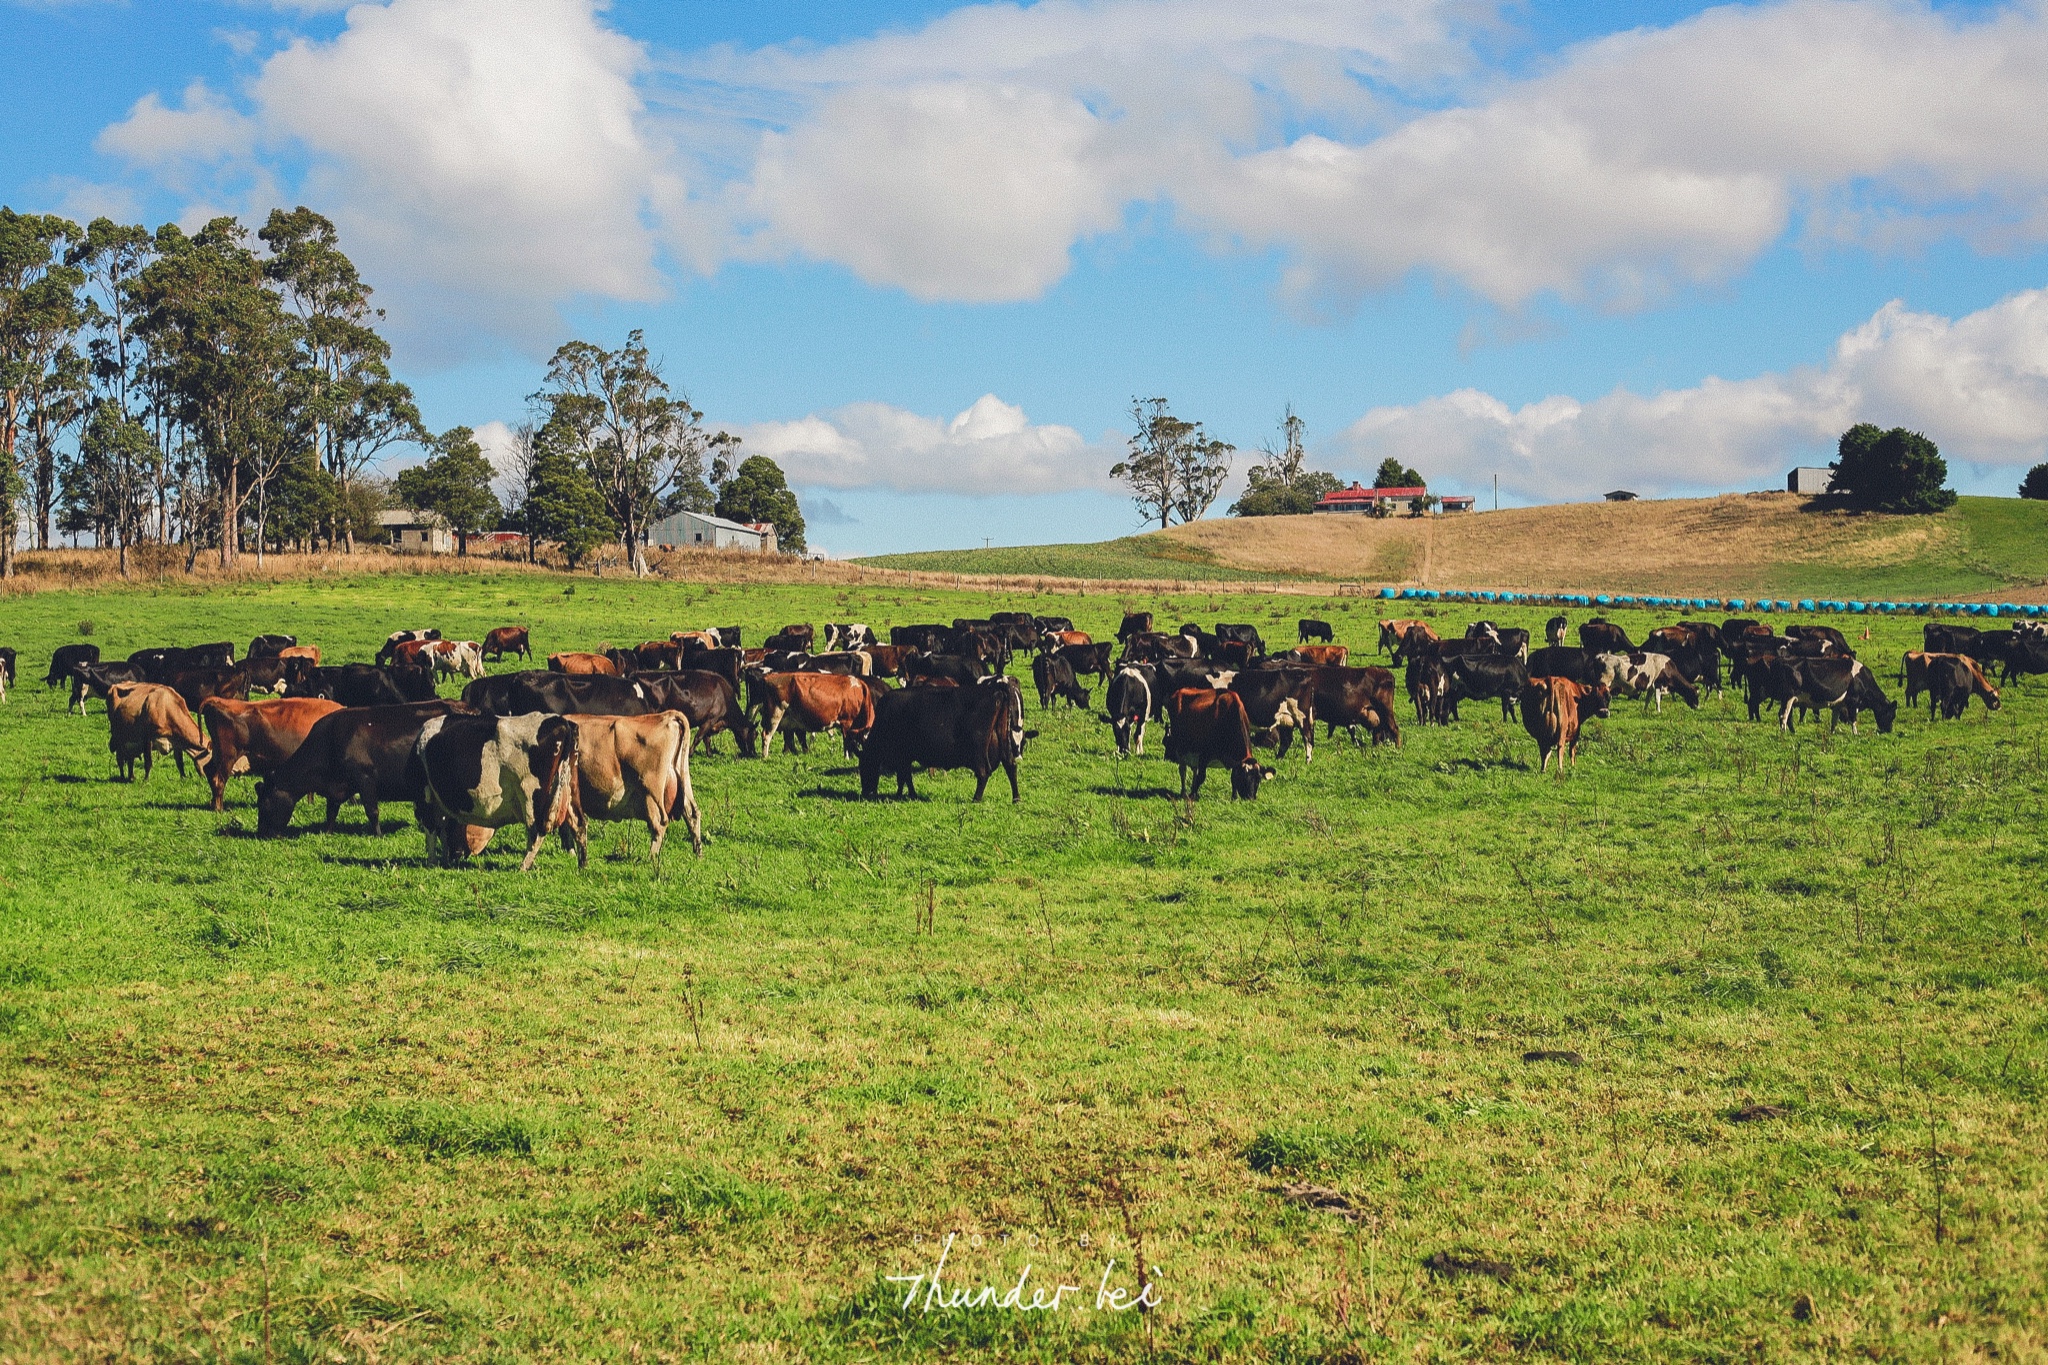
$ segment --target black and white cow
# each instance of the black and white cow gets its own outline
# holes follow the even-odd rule
[[[1656,711],[1661,715],[1661,702],[1667,692],[1677,694],[1695,711],[1700,703],[1700,692],[1674,665],[1669,657],[1658,653],[1636,652],[1631,654],[1605,653],[1597,656],[1602,670],[1601,682],[1616,696],[1642,697],[1647,704],[1654,702]]]
[[[1152,665],[1127,665],[1110,678],[1106,699],[1106,709],[1120,756],[1142,755],[1145,729],[1154,708],[1153,689],[1156,683],[1156,668]]]
[[[1816,711],[1829,709],[1837,721],[1846,717],[1857,734],[1859,713],[1866,708],[1874,713],[1880,734],[1891,732],[1898,705],[1886,697],[1871,671],[1858,660],[1835,657],[1786,660],[1782,669],[1773,669],[1767,678],[1770,699],[1781,704],[1780,729],[1791,732],[1794,708]]]
[[[585,823],[578,792],[578,726],[568,717],[537,712],[510,717],[437,717],[424,724],[414,752],[422,774],[422,795],[415,808],[418,821],[427,836],[429,857],[437,853],[445,866],[453,866],[469,853],[465,827],[498,828],[519,822],[527,826],[529,845],[520,870],[531,870],[545,837],[566,825],[576,833],[580,865],[587,862]]]
[[[870,627],[861,623],[836,623],[828,622],[825,626],[825,652],[833,652],[863,649],[878,642]]]

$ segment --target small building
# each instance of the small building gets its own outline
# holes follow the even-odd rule
[[[648,529],[649,543],[668,547],[734,549],[771,554],[778,552],[776,528],[770,523],[741,523],[705,513],[682,511],[663,519]]]
[[[1625,490],[1614,490],[1604,494],[1605,500],[1612,502],[1625,502],[1637,500],[1639,495],[1633,491]]]
[[[1788,473],[1786,486],[1788,492],[1806,495],[1820,495],[1828,493],[1835,472],[1827,467],[1801,467],[1792,468]]]
[[[1349,487],[1323,494],[1314,505],[1313,512],[1357,513],[1383,515],[1392,510],[1395,504],[1411,503],[1428,496],[1426,487],[1388,488],[1367,488],[1355,481]]]
[[[432,514],[397,508],[379,513],[379,525],[392,536],[393,548],[401,552],[436,554],[452,554],[457,549],[454,535],[440,518]]]
[[[1476,498],[1469,495],[1442,495],[1439,500],[1439,511],[1443,513],[1468,512],[1474,509]]]

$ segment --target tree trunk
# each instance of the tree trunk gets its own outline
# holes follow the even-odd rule
[[[230,461],[225,484],[222,491],[221,522],[221,565],[224,570],[233,567],[238,549],[239,492],[238,481],[238,468]]]

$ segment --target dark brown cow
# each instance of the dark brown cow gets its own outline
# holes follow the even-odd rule
[[[508,652],[523,658],[531,658],[529,631],[526,627],[499,627],[488,632],[481,646],[482,656],[500,662]]]
[[[1356,742],[1358,726],[1366,727],[1374,744],[1389,742],[1399,746],[1402,741],[1394,708],[1395,678],[1390,669],[1376,666],[1353,668],[1331,665],[1314,668],[1316,718],[1324,722],[1329,735],[1342,726]]]
[[[295,753],[315,723],[325,715],[343,709],[336,701],[314,698],[288,698],[258,702],[240,702],[217,697],[206,700],[200,712],[212,742],[212,757],[200,767],[212,786],[212,810],[223,811],[228,778],[246,773],[260,777],[276,772]]]
[[[1420,631],[1419,640],[1425,644],[1435,644],[1438,639],[1436,632],[1423,621],[1416,619],[1383,619],[1378,622],[1380,633],[1377,647],[1380,652],[1389,654],[1394,665],[1399,666],[1403,662],[1405,650],[1411,658],[1414,651],[1410,641],[1410,636]]]
[[[1262,783],[1273,776],[1274,769],[1259,764],[1252,752],[1250,722],[1242,699],[1235,693],[1203,688],[1187,688],[1176,691],[1167,701],[1168,728],[1165,741],[1165,756],[1179,766],[1182,798],[1198,800],[1210,763],[1221,763],[1229,768],[1233,797],[1254,800]],[[1191,787],[1187,773],[1190,767],[1195,768]]]
[[[1152,612],[1126,612],[1123,617],[1116,636],[1119,642],[1128,645],[1132,636],[1153,633],[1154,617]]]
[[[877,644],[868,646],[865,650],[871,660],[872,676],[880,678],[895,678],[900,676],[906,659],[917,651],[907,647]]]
[[[1544,771],[1552,754],[1558,754],[1561,775],[1568,759],[1575,766],[1582,719],[1588,713],[1596,713],[1606,705],[1601,688],[1584,688],[1568,679],[1556,677],[1536,677],[1529,680],[1520,697],[1522,719],[1526,730],[1537,742],[1539,749],[1539,773]]]
[[[299,799],[323,795],[327,801],[324,830],[335,831],[341,807],[352,797],[361,797],[372,834],[380,833],[379,806],[383,800],[417,800],[419,790],[413,750],[425,723],[435,717],[475,714],[469,707],[449,701],[344,708],[319,719],[287,762],[257,787],[258,834],[270,838],[286,833]]]
[[[1593,654],[1612,653],[1627,654],[1637,652],[1638,646],[1630,640],[1625,630],[1602,618],[1595,618],[1580,625],[1578,632],[1582,648]]]
[[[187,709],[196,713],[208,698],[219,697],[242,701],[247,701],[250,681],[245,665],[228,668],[199,668],[178,670],[166,675],[164,683],[176,690],[186,703]]]

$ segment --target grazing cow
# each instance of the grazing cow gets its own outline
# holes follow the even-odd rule
[[[258,702],[241,702],[212,697],[201,706],[201,716],[211,740],[212,757],[200,767],[212,786],[212,810],[223,811],[228,778],[246,773],[261,777],[276,772],[293,756],[319,718],[344,708],[334,701],[314,698],[290,698]]]
[[[1301,618],[1297,625],[1297,642],[1304,644],[1315,641],[1330,645],[1334,640],[1334,631],[1329,622],[1310,618]]]
[[[1423,644],[1434,645],[1438,639],[1436,632],[1423,621],[1415,619],[1380,619],[1377,651],[1391,655],[1392,664],[1398,667],[1404,662],[1404,652],[1411,658],[1415,648],[1414,636],[1420,631],[1419,639]]]
[[[1886,698],[1870,670],[1858,660],[1839,658],[1811,658],[1780,661],[1781,667],[1771,669],[1765,676],[1768,699],[1781,704],[1780,729],[1792,731],[1794,710],[1829,710],[1835,722],[1847,718],[1856,734],[1861,709],[1872,710],[1880,733],[1890,733],[1898,705]]]
[[[72,693],[67,708],[67,714],[74,708],[82,715],[86,714],[85,701],[89,698],[107,699],[111,688],[119,683],[148,681],[140,667],[131,663],[116,661],[105,663],[75,665],[72,671]]]
[[[1358,727],[1365,726],[1374,744],[1385,742],[1402,743],[1394,708],[1394,676],[1389,669],[1379,667],[1351,668],[1333,665],[1316,667],[1310,670],[1315,685],[1314,702],[1316,716],[1326,725],[1326,736],[1343,727],[1354,742],[1359,742]]]
[[[1399,646],[1390,656],[1390,663],[1398,667],[1404,662],[1404,658],[1411,659],[1422,654],[1443,655],[1462,651],[1449,647],[1453,645],[1462,646],[1468,642],[1448,642],[1441,639],[1433,629],[1422,623],[1416,622],[1410,625]]]
[[[323,829],[334,833],[342,806],[351,798],[361,798],[372,835],[381,832],[380,803],[385,800],[416,800],[419,794],[413,750],[424,723],[435,717],[475,714],[468,708],[449,701],[345,708],[317,719],[289,760],[257,786],[258,834],[267,838],[285,834],[300,799],[325,796],[328,804]]]
[[[1325,644],[1321,645],[1301,645],[1287,652],[1281,658],[1317,666],[1343,666],[1348,656],[1347,646]]]
[[[1154,667],[1150,665],[1126,665],[1109,680],[1106,696],[1106,709],[1120,756],[1142,755],[1145,729],[1153,708],[1153,690],[1156,680]]]
[[[1158,662],[1169,659],[1189,660],[1198,657],[1200,651],[1197,640],[1183,635],[1172,635],[1156,632],[1146,632],[1132,635],[1124,641],[1123,663]]]
[[[1272,743],[1283,758],[1296,731],[1300,733],[1304,748],[1304,762],[1313,762],[1316,682],[1306,671],[1298,669],[1239,671],[1226,686],[1240,696],[1262,747]]]
[[[1230,624],[1218,623],[1215,634],[1218,642],[1238,641],[1248,646],[1252,657],[1263,657],[1267,652],[1265,643],[1257,629],[1250,624]]]
[[[656,703],[652,686],[645,678],[626,679],[602,675],[570,675],[534,670],[487,677],[470,683],[461,694],[464,704],[484,714],[514,715],[537,711],[558,714],[640,715],[664,708]]]
[[[84,643],[60,645],[53,653],[52,660],[45,679],[46,687],[53,688],[68,680],[74,667],[80,664],[98,664],[101,658],[99,645]]]
[[[247,701],[250,679],[245,667],[221,668],[181,668],[166,675],[162,681],[180,694],[189,710],[196,713],[207,698],[218,697],[241,701]]]
[[[1079,685],[1071,664],[1063,653],[1038,654],[1033,660],[1033,677],[1041,702],[1041,709],[1050,709],[1056,700],[1065,698],[1073,708],[1086,709],[1090,706],[1090,692]]]
[[[1154,617],[1152,612],[1126,612],[1123,616],[1116,637],[1119,642],[1127,644],[1132,636],[1153,633],[1154,625]]]
[[[1598,655],[1575,646],[1551,646],[1531,652],[1527,664],[1530,677],[1548,676],[1565,677],[1580,684],[1582,688],[1600,684],[1605,672]]]
[[[312,665],[300,660],[288,660],[275,656],[245,659],[239,669],[246,675],[248,691],[284,695],[292,681],[306,677]]]
[[[743,673],[746,665],[743,651],[737,648],[720,647],[712,650],[686,650],[680,671],[697,670],[713,672],[726,679],[736,693],[741,690]]]
[[[1631,642],[1623,629],[1602,618],[1595,618],[1580,625],[1579,636],[1581,647],[1594,654],[1636,652],[1637,646]]]
[[[1568,627],[1568,618],[1561,614],[1548,619],[1545,626],[1545,638],[1547,646],[1555,648],[1564,646]]]
[[[17,649],[10,646],[0,647],[0,695],[4,695],[4,687],[14,686],[16,682]]]
[[[282,650],[297,645],[297,639],[292,634],[259,634],[253,638],[245,656],[246,659],[274,658],[279,656]]]
[[[897,795],[915,797],[913,769],[939,770],[967,767],[976,777],[975,801],[981,801],[990,778],[998,766],[1007,773],[1015,801],[1022,799],[1017,779],[1017,764],[1026,741],[1035,733],[1024,729],[1021,690],[1013,678],[991,678],[975,684],[949,688],[919,688],[890,693],[876,699],[874,722],[860,756],[861,792],[866,799],[878,796],[882,774],[891,773],[897,778]]]
[[[1007,633],[1000,633],[986,626],[967,624],[955,628],[946,641],[945,652],[979,659],[989,666],[990,672],[998,674],[1005,672],[1013,656]]]
[[[522,658],[531,658],[531,649],[528,627],[508,627],[494,628],[488,632],[480,648],[480,655],[494,661],[500,661],[509,653]]]
[[[1042,653],[1062,648],[1087,646],[1093,642],[1088,633],[1072,630],[1045,632],[1038,638],[1037,647]]]
[[[621,676],[621,671],[613,661],[601,654],[585,652],[561,652],[549,655],[547,659],[547,671],[570,675],[599,675],[616,677]]]
[[[913,654],[905,662],[900,673],[906,684],[911,687],[936,685],[969,686],[975,684],[988,675],[979,659],[946,654]]]
[[[587,864],[586,824],[578,799],[579,728],[565,716],[536,713],[511,717],[447,716],[431,718],[423,724],[414,751],[422,779],[414,813],[428,840],[429,857],[438,852],[444,866],[454,866],[469,853],[466,827],[493,829],[516,823],[527,825],[529,843],[520,871],[530,870],[547,835],[566,825],[573,833],[579,865]]]
[[[372,659],[377,666],[391,663],[399,645],[412,642],[436,640],[441,638],[439,629],[428,629],[424,630],[400,630],[391,633]]]
[[[1165,740],[1165,756],[1179,766],[1182,799],[1198,800],[1210,764],[1220,763],[1229,769],[1233,798],[1255,800],[1261,785],[1275,774],[1273,769],[1260,764],[1252,752],[1251,724],[1241,696],[1197,687],[1175,691],[1167,700],[1168,727]],[[1187,774],[1190,767],[1195,770],[1191,786]]]
[[[1664,628],[1651,632],[1644,642],[1643,651],[1662,655],[1669,659],[1675,670],[1691,684],[1720,694],[1721,690],[1721,652],[1715,639],[1689,626]]]
[[[450,642],[445,640],[433,643],[428,652],[436,678],[444,676],[461,676],[472,680],[483,677],[485,672],[481,656],[481,645],[473,641]]]
[[[1073,620],[1063,616],[1040,616],[1034,615],[1031,619],[1035,631],[1039,634],[1066,632],[1075,630]]]
[[[1700,693],[1679,671],[1667,655],[1638,651],[1627,655],[1610,653],[1597,656],[1603,670],[1602,683],[1612,694],[1644,698],[1647,705],[1654,700],[1656,711],[1661,714],[1661,700],[1667,692],[1676,692],[1693,710],[1699,707]]]
[[[668,710],[639,717],[569,715],[578,730],[577,761],[579,805],[586,820],[610,821],[640,819],[646,823],[651,835],[650,860],[657,862],[670,820],[679,815],[685,822],[695,855],[701,856],[704,840],[701,814],[690,779],[689,756],[693,744],[692,725],[681,711]]]
[[[2048,640],[2037,632],[2030,631],[2024,634],[2014,632],[2002,663],[2001,682],[2008,683],[2028,675],[2048,673]]]
[[[761,753],[766,757],[778,733],[783,733],[787,745],[794,737],[839,729],[847,756],[857,755],[866,736],[875,722],[875,692],[860,678],[826,674],[748,672],[748,710],[757,714],[764,729]]]
[[[752,721],[740,703],[738,691],[723,674],[690,668],[676,673],[640,673],[627,680],[642,686],[649,710],[672,710],[682,713],[690,722],[692,743],[710,750],[712,738],[721,733],[732,733],[742,757],[755,756],[756,732]],[[577,680],[575,685],[581,687],[584,680]]]
[[[133,782],[136,759],[142,759],[144,780],[150,776],[155,754],[174,755],[181,779],[185,774],[184,757],[188,752],[203,766],[209,754],[209,747],[179,694],[172,688],[148,682],[116,683],[109,691],[110,750],[114,755],[120,780]]]
[[[432,672],[428,669],[351,663],[337,666],[306,669],[300,680],[292,681],[290,695],[324,697],[340,702],[345,707],[396,705],[435,700],[436,694]]]
[[[1013,649],[1026,650],[1034,647],[1039,633],[1029,612],[991,612],[990,623],[999,630]]]
[[[1947,719],[1960,719],[1973,695],[1981,697],[1988,712],[2000,707],[2000,697],[1973,661],[1960,654],[1944,654],[1931,657],[1927,671],[1932,713]]]
[[[1405,682],[1419,723],[1442,725],[1456,719],[1455,701],[1450,692],[1448,670],[1442,657],[1433,653],[1410,657],[1406,667]]]
[[[387,666],[410,667],[431,667],[428,651],[437,641],[409,640],[399,642],[391,648]]]
[[[1692,632],[1697,639],[1718,653],[1724,650],[1724,639],[1721,627],[1713,623],[1692,621],[1681,621],[1678,627]]]
[[[1965,644],[1976,640],[1982,633],[1978,628],[1939,622],[1929,621],[1923,625],[1923,651],[1930,654],[1947,653],[1966,653]]]
[[[946,641],[953,632],[950,626],[932,624],[895,627],[890,628],[890,641],[892,645],[925,653],[943,652]]]
[[[1586,690],[1568,679],[1553,677],[1535,677],[1528,680],[1519,697],[1521,713],[1525,729],[1537,743],[1539,750],[1539,774],[1546,770],[1551,755],[1558,754],[1561,775],[1568,759],[1575,767]]]
[[[845,651],[862,649],[876,642],[873,632],[865,623],[827,623],[825,627],[826,634],[825,649],[831,652]]]
[[[1530,676],[1526,665],[1519,658],[1503,655],[1468,654],[1451,656],[1444,661],[1449,675],[1450,712],[1455,718],[1459,703],[1468,700],[1495,698],[1500,701],[1503,721],[1512,720],[1516,700],[1522,696]]]
[[[770,650],[783,649],[793,649],[809,653],[815,646],[815,631],[813,625],[800,623],[787,625],[764,642],[764,647]]]

